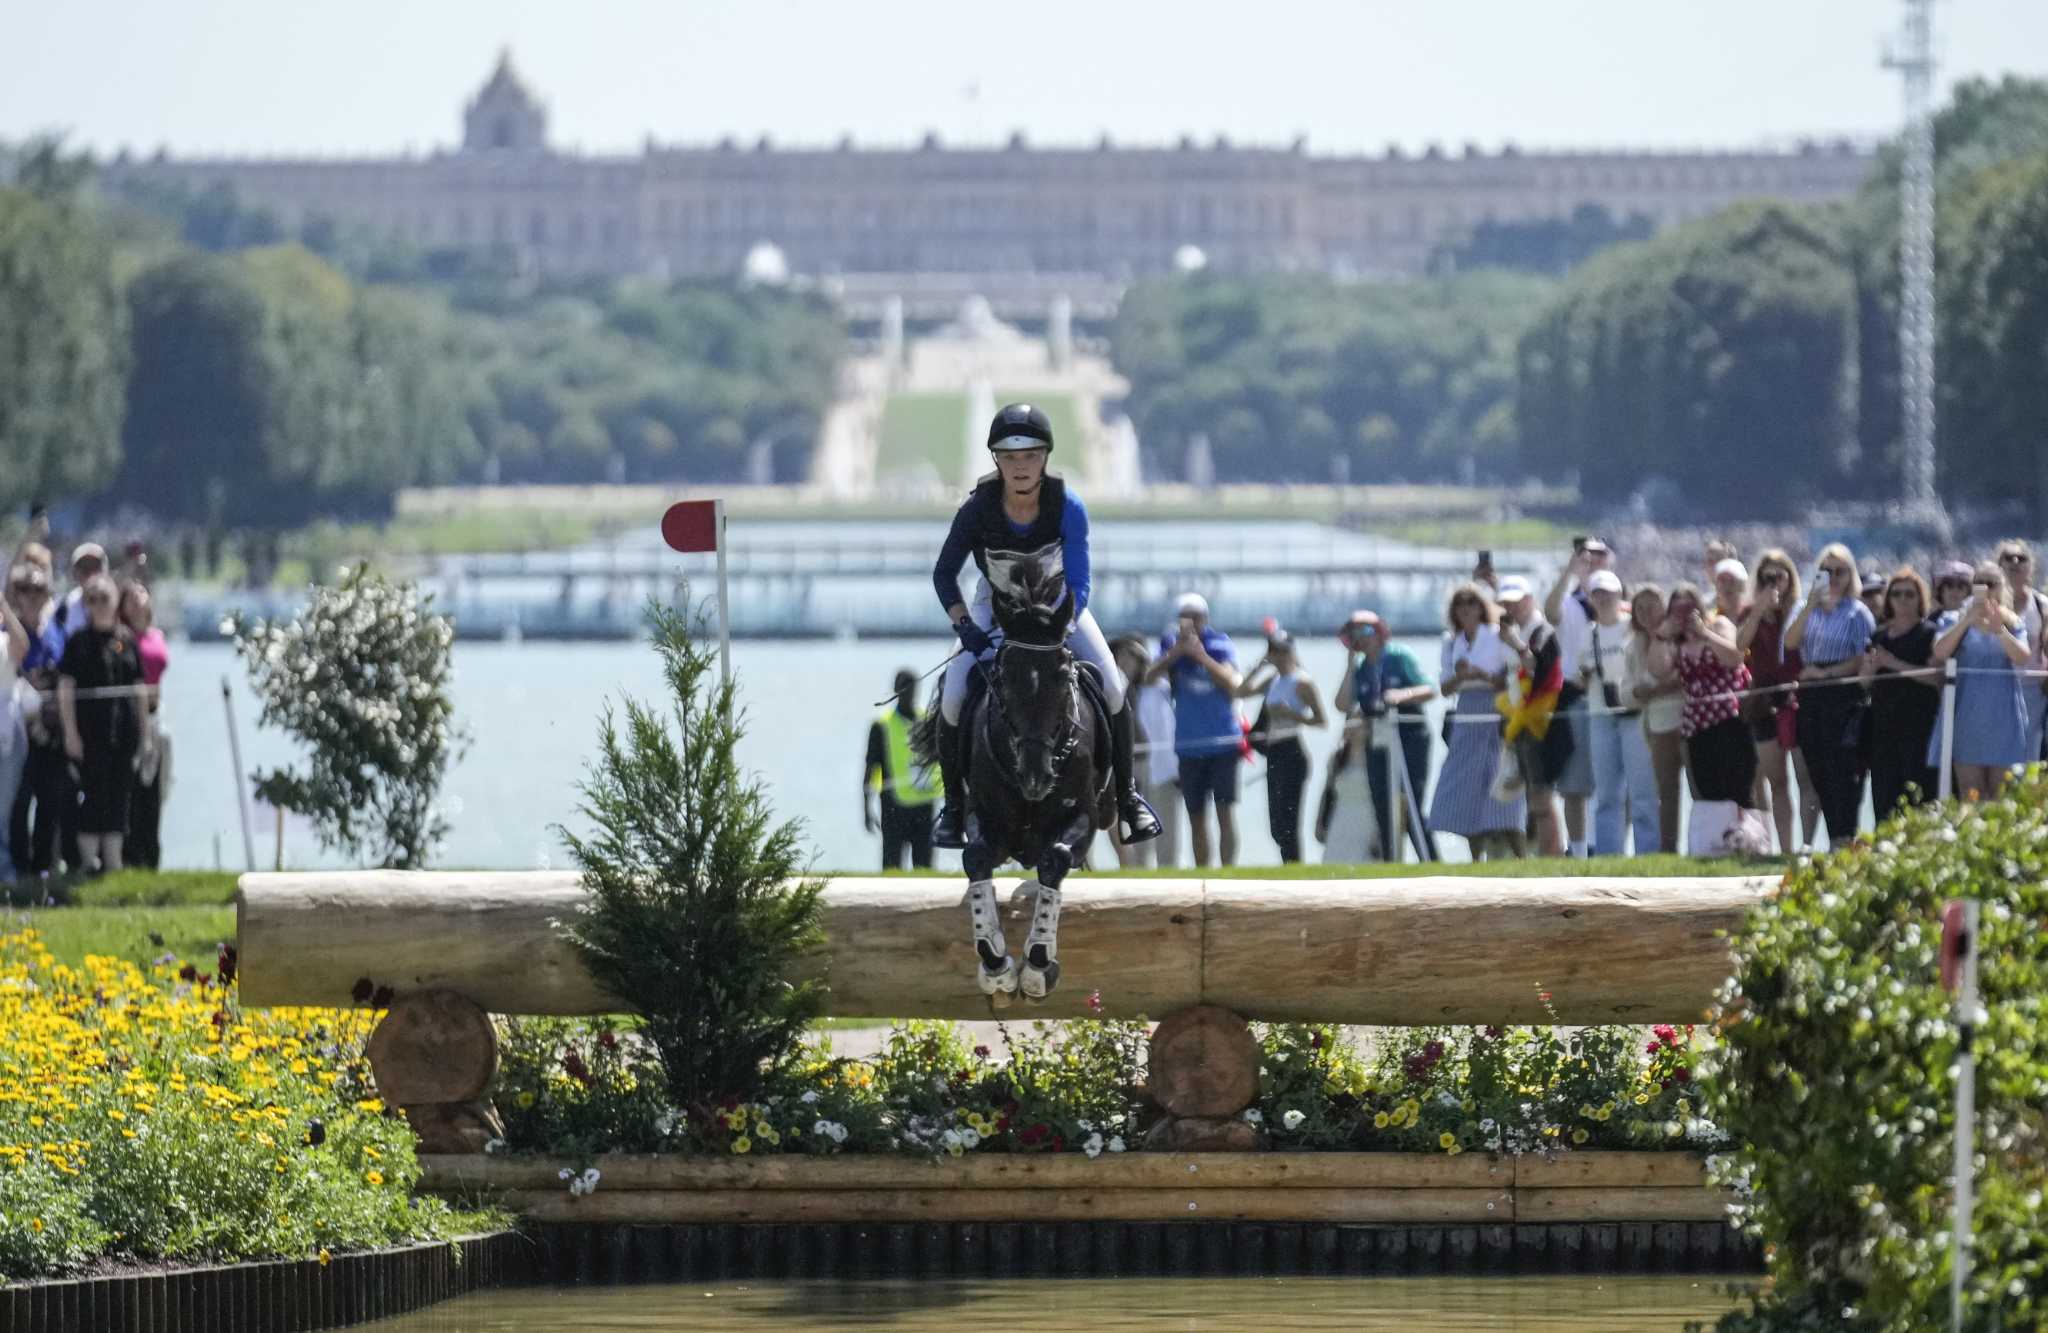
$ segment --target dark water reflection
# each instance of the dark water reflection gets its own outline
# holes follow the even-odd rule
[[[860,1330],[884,1327],[929,1330],[1021,1326],[1045,1333],[1061,1330],[1331,1330],[1516,1333],[1598,1329],[1643,1333],[1683,1329],[1689,1320],[1710,1320],[1735,1306],[1739,1291],[1728,1277],[1394,1278],[1219,1278],[999,1281],[950,1280],[745,1283],[504,1291],[487,1293],[374,1326],[380,1333],[507,1333],[512,1330],[582,1333],[774,1329]]]

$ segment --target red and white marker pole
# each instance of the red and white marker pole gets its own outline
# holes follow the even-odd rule
[[[1950,900],[1942,915],[1941,982],[1955,997],[1958,1050],[1955,1088],[1954,1177],[1954,1221],[1951,1292],[1952,1328],[1963,1328],[1964,1292],[1971,1264],[1974,1174],[1974,1034],[1978,1004],[1978,939],[1980,904],[1973,900]]]
[[[684,501],[671,505],[662,518],[661,531],[667,545],[681,553],[714,552],[716,557],[717,601],[720,642],[721,685],[730,679],[730,632],[725,503],[723,499],[696,501]]]

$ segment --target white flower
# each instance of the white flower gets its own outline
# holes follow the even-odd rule
[[[1263,1121],[1262,1113],[1254,1106],[1245,1110],[1242,1114],[1242,1119],[1248,1123],[1259,1124]]]
[[[493,1155],[505,1151],[508,1145],[506,1140],[500,1137],[494,1137],[487,1140],[483,1150],[486,1155]]]
[[[834,1122],[829,1125],[828,1134],[835,1143],[842,1143],[848,1138],[848,1131],[844,1125],[838,1122]]]
[[[812,1131],[814,1135],[825,1137],[831,1137],[831,1123],[821,1117],[813,1124]]]
[[[981,1142],[981,1134],[970,1127],[959,1131],[959,1137],[963,1148],[971,1150]]]
[[[665,1110],[655,1119],[655,1127],[658,1133],[665,1137],[672,1134],[678,1122],[678,1114],[673,1110]]]
[[[1297,1109],[1290,1109],[1283,1114],[1282,1123],[1285,1129],[1289,1131],[1296,1130],[1306,1118],[1304,1113]]]
[[[961,1138],[960,1133],[952,1129],[947,1129],[941,1136],[940,1142],[942,1146],[949,1149],[961,1145]]]
[[[1086,1155],[1091,1159],[1100,1155],[1104,1147],[1104,1141],[1100,1133],[1092,1133],[1082,1146]]]
[[[1484,1118],[1480,1123],[1480,1129],[1485,1133],[1491,1134],[1496,1129],[1496,1122],[1490,1118]]]
[[[565,1181],[570,1181],[575,1179],[575,1172],[569,1168],[563,1168],[558,1173],[558,1179]]]
[[[819,1094],[814,1090],[808,1090],[801,1095],[800,1101],[806,1105],[813,1104],[818,1100]]]
[[[1125,1152],[1126,1147],[1124,1139],[1119,1135],[1109,1139],[1106,1145],[1107,1151],[1113,1154]]]
[[[595,1166],[585,1170],[582,1174],[581,1179],[586,1188],[586,1192],[594,1190],[601,1177],[600,1171]]]
[[[1079,1129],[1085,1132],[1093,1132],[1096,1127],[1090,1120],[1082,1119],[1076,1122]]]

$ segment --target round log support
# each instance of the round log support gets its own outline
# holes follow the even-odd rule
[[[1171,1013],[1155,1027],[1148,1047],[1148,1091],[1166,1115],[1146,1136],[1148,1149],[1185,1152],[1247,1150],[1258,1146],[1259,1136],[1254,1126],[1235,1118],[1255,1101],[1259,1090],[1260,1049],[1244,1018],[1219,1006],[1203,1005]]]
[[[1488,877],[1289,881],[1075,878],[1065,884],[1060,945],[1064,984],[1034,1013],[1048,1018],[1161,1016],[1208,1003],[1260,1021],[1316,1021],[1366,1025],[1695,1021],[1732,969],[1727,936],[1775,882],[1761,877],[1492,879]],[[573,872],[369,872],[254,874],[243,877],[238,910],[243,1002],[256,1005],[343,1005],[384,985],[401,997],[434,987],[453,990],[491,1012],[572,1015],[617,1012],[625,1007],[598,987],[561,929],[586,899]],[[989,1004],[975,986],[964,886],[948,879],[830,879],[822,896],[826,944],[800,971],[829,984],[828,1012],[837,1016],[985,1018]],[[1020,903],[1007,910],[1021,940]]]
[[[401,1109],[420,1140],[421,1151],[433,1153],[481,1153],[489,1140],[504,1135],[496,1110],[484,1097],[497,1067],[497,1037],[489,1015],[468,998],[442,987],[398,996],[369,1039],[366,1052],[379,1095],[389,1105]]]

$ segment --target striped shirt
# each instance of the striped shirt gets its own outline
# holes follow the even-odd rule
[[[1855,597],[1844,597],[1831,610],[1823,606],[1815,606],[1808,612],[1800,653],[1807,663],[1822,666],[1833,665],[1865,651],[1875,630],[1875,619],[1867,607]]]

